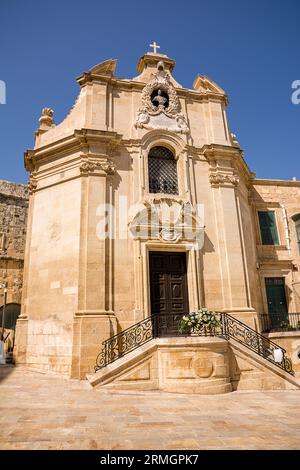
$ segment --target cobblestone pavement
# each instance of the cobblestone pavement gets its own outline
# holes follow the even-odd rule
[[[12,367],[0,367],[0,449],[256,449],[300,449],[300,391],[237,392],[221,395],[209,396],[174,394],[162,392],[115,392],[91,389],[86,381],[71,380]]]

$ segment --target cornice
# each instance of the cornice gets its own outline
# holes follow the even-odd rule
[[[216,164],[217,161],[224,160],[231,160],[233,163],[233,167],[237,170],[239,174],[243,176],[247,185],[251,186],[255,174],[251,172],[248,166],[243,157],[243,151],[238,147],[230,146],[226,146],[219,144],[205,144],[201,149],[202,154],[206,157],[210,164]]]
[[[171,59],[171,58],[164,54],[158,53],[154,53],[150,52],[145,54],[139,58],[139,61],[137,67],[137,71],[141,74],[146,66],[150,64],[153,64],[155,65],[162,60],[167,67],[171,74],[176,64],[175,60]]]
[[[24,154],[24,164],[27,171],[34,172],[37,163],[52,157],[58,158],[62,153],[79,150],[85,153],[89,153],[89,146],[93,143],[103,143],[106,147],[106,154],[111,155],[112,151],[120,144],[122,136],[116,132],[112,131],[107,131],[88,129],[79,129],[81,130],[76,130],[69,136],[58,140],[50,144],[34,149],[27,150]]]
[[[255,205],[257,209],[262,208],[280,208],[280,202],[264,200],[265,201],[258,200],[260,199],[255,199],[255,196],[252,200],[253,205]]]
[[[46,166],[46,168],[42,167],[38,171],[34,170],[30,175],[29,182],[29,188],[30,194],[76,179],[76,178],[92,176],[103,177],[109,177],[115,174],[116,168],[114,160],[108,154],[82,153],[76,153],[72,158],[62,162],[60,161],[50,167]],[[57,175],[63,175],[63,177],[57,178]]]
[[[237,147],[227,146],[219,144],[205,144],[201,149],[202,153],[209,159],[224,159],[235,157],[242,157],[243,153],[241,149]]]
[[[287,269],[291,269],[293,266],[293,260],[289,259],[288,260],[268,259],[259,260],[259,270],[270,269],[282,269],[286,268]]]
[[[259,185],[262,186],[285,186],[296,187],[300,187],[300,181],[279,180],[267,179],[254,179],[253,182],[253,186]]]
[[[102,84],[110,85],[119,89],[130,90],[135,91],[142,92],[143,88],[147,85],[147,82],[143,82],[127,79],[123,79],[112,77],[106,75],[94,74],[90,72],[86,72],[76,79],[80,86],[81,87],[95,83]],[[195,101],[210,101],[215,100],[218,102],[223,102],[227,106],[229,101],[227,95],[221,93],[209,91],[201,91],[201,92],[187,88],[179,88],[175,87],[179,98],[191,98]]]

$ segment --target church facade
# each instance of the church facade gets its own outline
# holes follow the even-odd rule
[[[136,78],[120,79],[115,76],[116,60],[106,60],[77,78],[80,93],[71,111],[62,123],[55,125],[51,108],[44,108],[35,138],[35,148],[25,153],[25,166],[30,175],[30,194],[21,314],[17,326],[16,362],[43,371],[54,371],[75,378],[83,378],[93,370],[102,341],[154,314],[183,314],[203,308],[228,313],[255,330],[269,334],[273,327],[296,322],[294,330],[272,333],[288,351],[296,372],[300,369],[300,320],[295,314],[300,311],[300,181],[258,180],[248,167],[237,139],[230,129],[226,114],[228,99],[222,88],[205,76],[197,75],[192,89],[183,88],[173,77],[174,60],[161,53],[149,52],[139,59]]]

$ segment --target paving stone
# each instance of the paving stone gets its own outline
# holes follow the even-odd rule
[[[63,450],[76,449],[201,449],[205,450],[222,449],[300,449],[300,391],[237,392],[211,396],[164,393],[159,391],[139,392],[115,392],[91,389],[85,381],[67,380],[58,376],[43,374],[20,368],[0,368],[0,450],[11,449],[53,449]]]

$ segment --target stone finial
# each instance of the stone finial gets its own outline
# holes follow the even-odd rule
[[[43,108],[41,117],[39,119],[40,125],[39,129],[42,130],[47,130],[53,126],[54,124],[53,116],[54,112],[51,108]]]
[[[231,136],[232,144],[237,147],[240,147],[239,143],[235,134],[233,133],[231,133]]]
[[[50,129],[55,126],[55,121],[54,123],[53,117],[54,111],[50,108],[43,108],[41,117],[39,119],[40,126],[39,127],[35,132],[36,143],[38,142],[37,138],[38,139],[40,135],[46,132]]]

